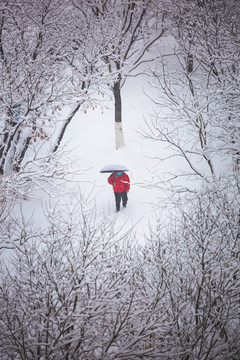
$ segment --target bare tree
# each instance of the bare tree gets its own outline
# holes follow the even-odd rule
[[[236,200],[232,200],[232,195],[227,189],[223,191],[199,193],[187,209],[178,205],[178,215],[164,228],[161,219],[152,226],[145,250],[145,265],[148,275],[142,286],[146,286],[147,281],[152,281],[152,288],[156,289],[153,284],[164,284],[163,298],[166,305],[159,303],[159,310],[167,314],[168,323],[172,324],[169,335],[164,338],[159,337],[157,332],[151,346],[163,346],[168,350],[167,355],[162,354],[160,358],[165,359],[173,358],[185,360],[196,359],[215,359],[230,358],[237,359],[239,355],[239,337],[240,327],[238,315],[239,311],[239,237],[239,194],[235,192]]]
[[[41,146],[41,142],[48,140],[53,137],[55,129],[59,132],[54,146],[51,150],[47,144],[48,151],[56,152],[63,138],[66,128],[75,114],[84,102],[91,102],[91,86],[93,92],[97,92],[99,83],[103,76],[101,65],[96,66],[101,48],[91,41],[91,35],[94,31],[94,23],[84,22],[83,17],[76,17],[73,6],[64,0],[44,1],[16,1],[6,0],[1,3],[0,40],[1,92],[1,115],[2,119],[0,153],[0,170],[2,174],[11,167],[16,171],[20,171],[26,152]],[[56,119],[60,117],[61,110],[66,106],[70,106],[72,110],[60,129],[56,124]]]
[[[175,45],[168,53],[161,54],[162,60],[159,64],[159,68],[152,71],[155,81],[154,85],[160,92],[154,99],[156,107],[156,116],[152,117],[151,125],[147,124],[146,136],[168,145],[171,150],[167,155],[179,157],[184,160],[186,165],[178,175],[192,178],[196,176],[204,182],[210,182],[214,181],[229,171],[233,173],[233,167],[237,170],[238,154],[237,145],[238,141],[235,136],[239,133],[238,108],[236,97],[238,93],[239,63],[237,59],[239,55],[238,26],[236,15],[239,11],[239,5],[235,2],[227,3],[226,1],[214,2],[205,1],[196,4],[186,1],[180,5],[173,1],[171,15],[173,20],[172,33]],[[175,182],[176,173],[167,179]],[[191,72],[189,66],[189,53],[192,59]],[[234,156],[234,167],[232,160]]]
[[[51,116],[61,105],[66,85],[67,77],[64,73],[64,67],[55,61],[63,50],[61,42],[58,49],[54,44],[55,23],[61,20],[57,16],[56,7],[59,2],[22,2],[4,1],[1,5],[1,82],[2,95],[1,100],[1,115],[2,119],[0,155],[1,162],[0,169],[2,175],[6,168],[10,166],[18,171],[29,147],[39,139],[43,140],[48,138],[49,132],[47,125],[50,115],[48,110],[51,106]]]
[[[0,354],[3,359],[31,358],[98,359],[170,359],[214,359],[230,358],[237,359],[239,355],[239,222],[238,197],[233,201],[228,191],[205,192],[199,195],[187,210],[178,206],[179,215],[164,227],[160,218],[151,224],[145,245],[136,247],[131,233],[125,234],[118,230],[113,222],[105,218],[78,193],[73,193],[68,206],[52,205],[46,214],[47,226],[34,233],[32,228],[24,226],[21,246],[16,245],[12,257],[12,262],[1,266],[0,295]]]
[[[189,79],[195,79],[194,73],[198,72],[197,68],[201,68],[202,73],[205,73],[208,79],[205,83],[209,102],[209,106],[208,111],[211,112],[211,123],[217,130],[218,141],[221,143],[221,153],[225,152],[228,156],[230,150],[233,154],[234,162],[238,163],[237,156],[237,150],[234,146],[238,140],[234,138],[233,132],[238,135],[239,131],[237,114],[239,109],[236,100],[239,84],[239,56],[240,52],[239,41],[239,24],[237,20],[240,11],[239,4],[235,1],[200,1],[195,9],[186,2],[181,12],[177,5],[178,16],[176,13],[175,18],[177,23],[178,35],[180,47],[183,51],[185,59],[188,53],[191,52],[192,62],[192,70],[189,74]],[[224,143],[228,136],[232,141],[232,152],[229,146]]]
[[[81,195],[81,205],[77,207],[78,202],[67,208],[55,206],[47,215],[49,225],[35,237],[20,246],[16,246],[11,267],[3,268],[1,279],[0,351],[2,358],[40,358],[49,359],[58,357],[66,359],[74,358],[85,359],[144,358],[148,355],[154,357],[154,348],[148,346],[150,339],[156,331],[164,335],[167,330],[161,329],[161,323],[166,315],[159,313],[158,305],[161,294],[152,290],[153,297],[149,297],[149,286],[142,283],[141,259],[134,256],[136,252],[130,234],[121,235],[116,229],[113,222],[98,215],[95,208],[90,208]]]
[[[118,0],[98,1],[91,1],[83,2],[79,0],[73,0],[74,5],[82,11],[81,5],[85,5],[91,9],[91,13],[87,15],[91,17],[91,21],[95,23],[99,36],[105,41],[101,51],[101,60],[105,63],[107,72],[112,75],[113,79],[109,84],[114,95],[115,117],[116,149],[123,145],[124,141],[122,127],[122,110],[121,89],[125,82],[126,78],[145,62],[153,60],[156,55],[147,55],[148,52],[153,46],[164,34],[164,2],[148,1],[140,1],[128,0],[124,2]],[[85,12],[89,11],[86,8]]]

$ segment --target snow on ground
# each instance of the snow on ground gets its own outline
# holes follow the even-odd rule
[[[67,158],[61,159],[65,162],[77,159],[76,164],[78,168],[82,169],[80,177],[74,178],[65,185],[57,183],[58,192],[48,183],[43,192],[35,192],[34,197],[21,201],[20,207],[15,207],[15,213],[27,223],[29,218],[36,228],[44,228],[48,223],[48,211],[53,207],[55,201],[63,210],[78,200],[71,193],[76,186],[84,196],[93,199],[97,212],[116,221],[116,225],[126,231],[134,227],[137,234],[137,240],[141,242],[141,234],[148,229],[149,222],[154,218],[156,210],[166,217],[169,210],[166,204],[160,200],[165,196],[153,185],[159,177],[172,166],[177,164],[169,162],[156,167],[156,161],[149,157],[162,157],[164,150],[163,145],[143,138],[140,133],[153,111],[152,103],[148,96],[152,94],[154,90],[150,86],[146,77],[142,75],[138,77],[128,78],[122,89],[122,111],[125,146],[118,150],[115,149],[114,106],[113,99],[102,98],[101,106],[99,105],[94,109],[88,109],[87,113],[80,111],[76,114],[69,126],[63,140],[69,153],[65,153]],[[131,186],[127,208],[115,214],[115,201],[112,188],[107,181],[108,174],[102,174],[98,171],[106,165],[115,163],[125,165],[129,170],[128,174],[131,182]],[[59,116],[62,120],[67,114],[65,109]],[[65,197],[69,188],[69,197]],[[164,46],[169,46],[168,41]],[[57,129],[55,135],[57,136]]]
[[[123,127],[125,142],[125,146],[115,151],[114,115],[113,102],[105,103],[109,109],[100,110],[102,109],[88,110],[86,114],[82,113],[78,113],[73,120],[68,129],[65,139],[68,149],[72,150],[71,157],[78,157],[78,165],[82,168],[87,170],[82,174],[79,184],[82,193],[86,194],[91,192],[96,204],[96,208],[106,216],[114,217],[120,227],[124,225],[124,230],[134,226],[139,236],[147,227],[148,222],[154,215],[153,203],[157,204],[158,190],[148,188],[147,183],[152,180],[154,163],[156,162],[148,158],[148,155],[157,155],[157,152],[161,150],[159,145],[143,139],[139,132],[144,125],[144,119],[147,119],[152,110],[152,106],[150,100],[144,93],[150,90],[141,78],[133,78],[128,80],[123,88],[122,98],[123,114]],[[108,184],[107,179],[110,174],[102,174],[98,171],[107,164],[124,164],[129,170],[128,174],[131,182],[131,188],[129,194],[129,199],[127,208],[116,214],[114,198],[112,187]]]
[[[167,170],[166,166],[161,168],[156,167],[156,160],[152,160],[150,157],[162,156],[163,146],[159,143],[143,139],[140,133],[153,110],[151,101],[146,95],[152,91],[144,77],[127,79],[122,91],[123,123],[123,129],[125,141],[125,146],[118,150],[115,149],[114,106],[113,100],[104,100],[102,106],[106,107],[102,110],[99,105],[95,110],[89,109],[86,114],[82,111],[77,113],[68,127],[64,139],[66,157],[69,161],[77,159],[76,167],[82,169],[80,176],[75,177],[65,184],[56,182],[57,191],[48,183],[43,192],[35,192],[35,197],[21,201],[20,207],[15,207],[15,212],[21,221],[27,222],[31,218],[31,223],[40,231],[47,226],[49,219],[49,212],[53,211],[56,203],[58,208],[63,214],[66,209],[74,205],[78,200],[72,193],[76,190],[84,196],[91,198],[98,213],[115,221],[116,226],[125,232],[134,227],[137,242],[141,242],[143,233],[148,231],[149,223],[154,220],[156,209],[165,220],[169,210],[164,202],[158,200],[163,198],[164,194],[154,186],[150,187],[148,185],[153,185],[157,177],[162,175],[159,171]],[[114,163],[125,165],[129,170],[128,174],[130,178],[131,186],[127,208],[115,214],[115,201],[112,186],[108,184],[107,179],[110,174],[103,174],[99,172],[103,166]],[[62,159],[65,164],[67,159]]]

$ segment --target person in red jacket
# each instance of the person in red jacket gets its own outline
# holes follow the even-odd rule
[[[117,213],[120,209],[120,204],[122,199],[122,201],[123,208],[125,208],[127,204],[128,198],[127,194],[130,189],[130,182],[129,178],[127,174],[121,171],[115,171],[109,176],[108,181],[108,183],[112,185],[115,197],[116,207],[116,209]]]

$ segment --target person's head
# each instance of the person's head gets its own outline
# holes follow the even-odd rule
[[[114,171],[115,176],[121,176],[123,173],[123,171]]]

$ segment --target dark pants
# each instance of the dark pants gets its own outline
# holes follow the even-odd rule
[[[119,192],[114,192],[116,204],[116,210],[118,211],[120,210],[120,206],[121,200],[122,198],[122,203],[123,207],[127,207],[126,206],[128,199],[127,193],[125,190],[124,192],[118,193]]]

